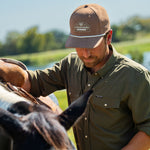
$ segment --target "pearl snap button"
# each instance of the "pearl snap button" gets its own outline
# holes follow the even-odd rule
[[[92,85],[88,84],[88,88],[89,87]]]
[[[83,118],[86,120],[87,120],[87,117]]]
[[[105,104],[103,105],[106,107],[109,105]]]

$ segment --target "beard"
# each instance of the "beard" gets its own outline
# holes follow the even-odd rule
[[[97,57],[92,56],[88,58],[80,57],[80,58],[84,64],[87,68],[92,68],[96,66],[101,63],[103,59],[101,59]]]
[[[81,54],[79,53],[78,55],[82,62],[84,63],[85,67],[89,68],[91,70],[95,71],[100,69],[105,63],[106,62],[109,55],[109,51],[108,53],[109,48],[107,47],[107,43],[103,43],[103,45],[98,47],[97,48],[95,53],[94,51],[92,55],[92,52],[88,52],[91,53],[87,55],[89,55],[88,57],[84,57],[84,56],[81,52]]]

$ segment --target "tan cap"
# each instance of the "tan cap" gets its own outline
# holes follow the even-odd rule
[[[70,18],[70,33],[69,37],[66,42],[66,47],[71,48],[94,48],[98,46],[102,38],[102,36],[104,36],[106,32],[110,30],[110,24],[108,15],[105,9],[101,6],[97,4],[87,4],[85,5],[79,6],[72,14]]]

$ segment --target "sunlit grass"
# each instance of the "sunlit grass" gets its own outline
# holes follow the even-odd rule
[[[118,52],[122,53],[123,54],[128,54],[132,52],[132,54],[135,50],[136,52],[138,51],[139,53],[143,53],[149,51],[150,51],[150,38],[145,38],[141,39],[138,39],[133,41],[129,41],[116,43],[113,44]]]
[[[59,50],[52,50],[44,52],[35,53],[27,54],[13,55],[9,56],[5,56],[5,57],[19,60],[23,62],[24,64],[28,66],[28,65],[31,66],[43,66],[48,64],[52,62],[58,61],[65,57],[66,56],[71,52],[75,50],[73,49],[63,49]]]
[[[54,92],[54,93],[58,100],[59,104],[59,105],[63,111],[64,110],[68,107],[67,97],[66,92],[66,91],[67,90],[60,90],[62,91],[58,91]],[[69,131],[68,129],[68,132],[67,132],[70,139],[74,144],[75,145],[76,145],[75,142],[73,131],[72,127]]]

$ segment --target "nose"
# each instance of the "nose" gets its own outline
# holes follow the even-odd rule
[[[91,53],[89,49],[85,48],[82,50],[82,55],[86,58],[90,57]]]

